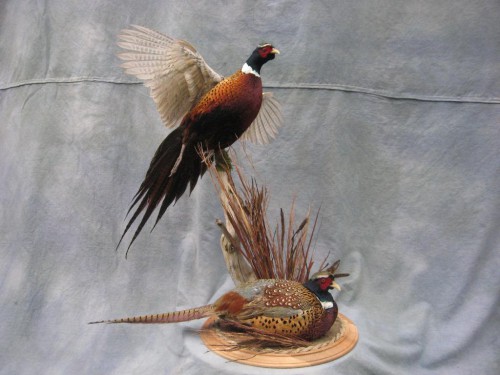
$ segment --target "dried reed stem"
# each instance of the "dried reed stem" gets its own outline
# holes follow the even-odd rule
[[[253,177],[249,182],[239,165],[232,166],[226,153],[222,153],[215,163],[211,162],[209,158],[204,158],[213,181],[219,192],[220,201],[225,213],[226,224],[218,223],[222,230],[225,237],[229,240],[236,251],[240,252],[251,268],[257,278],[268,279],[287,279],[304,282],[308,279],[314,263],[312,259],[312,241],[317,224],[319,209],[311,226],[310,210],[297,227],[295,215],[295,200],[292,201],[287,219],[282,208],[277,224],[273,226],[269,223],[268,216],[269,194],[267,188],[259,186]],[[236,176],[237,184],[233,178],[232,170]],[[324,260],[320,268],[325,264]]]

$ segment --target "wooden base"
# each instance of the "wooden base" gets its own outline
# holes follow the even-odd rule
[[[273,368],[294,368],[311,366],[320,364],[334,360],[343,356],[352,350],[358,341],[358,332],[357,328],[351,320],[339,313],[336,321],[328,333],[323,337],[312,342],[310,346],[294,348],[295,349],[269,349],[256,351],[245,349],[234,349],[234,343],[224,336],[224,332],[219,329],[214,324],[217,318],[211,318],[206,321],[200,335],[207,348],[219,355],[230,360],[254,366]]]

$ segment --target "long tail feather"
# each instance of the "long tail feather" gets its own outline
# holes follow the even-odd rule
[[[214,314],[214,305],[207,305],[201,307],[172,312],[159,314],[155,314],[123,318],[91,322],[88,324],[111,323],[109,324],[120,323],[133,323],[152,324],[173,323],[189,321],[199,319],[210,316]]]
[[[192,192],[198,180],[206,170],[199,155],[195,145],[187,144],[180,160],[179,156],[182,148],[182,141],[183,127],[181,126],[170,133],[161,144],[157,150],[151,162],[143,182],[138,190],[128,211],[127,216],[134,209],[133,213],[126,226],[117,246],[117,250],[125,235],[141,214],[143,215],[135,231],[127,249],[127,253],[157,206],[162,204],[153,228],[160,219],[168,207],[182,196],[189,185]],[[179,159],[177,170],[172,174],[172,170]]]

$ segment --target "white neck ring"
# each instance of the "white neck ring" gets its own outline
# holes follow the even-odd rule
[[[256,76],[256,77],[260,77],[260,74],[256,72],[253,68],[246,63],[245,63],[242,68],[241,71],[246,74],[252,74]]]

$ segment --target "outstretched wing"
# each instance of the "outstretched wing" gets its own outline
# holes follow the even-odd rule
[[[118,46],[128,51],[117,54],[119,58],[125,61],[122,65],[126,73],[134,76],[144,81],[145,85],[150,88],[150,94],[154,101],[164,123],[168,128],[176,127],[187,112],[200,100],[202,96],[224,78],[210,67],[192,45],[185,41],[172,38],[150,29],[134,25],[129,29],[122,30],[118,37],[119,39]]]
[[[256,118],[247,130],[242,135],[239,139],[250,141],[257,144],[266,144],[273,140],[278,132],[278,128],[282,126],[283,120],[281,106],[278,100],[270,93],[263,93],[263,98],[260,110]]]

